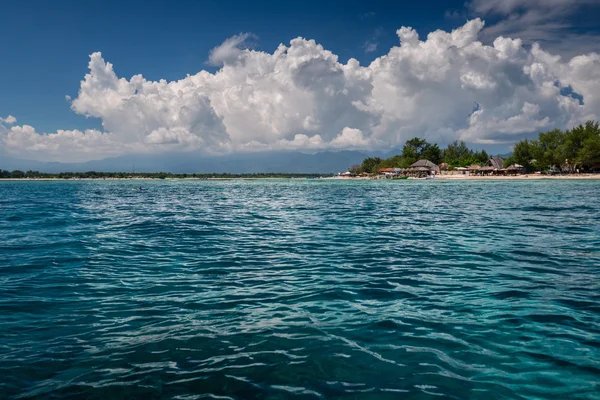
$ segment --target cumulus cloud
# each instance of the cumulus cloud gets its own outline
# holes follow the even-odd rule
[[[3,142],[6,149],[11,152],[27,158],[46,160],[83,161],[115,155],[130,151],[135,152],[139,148],[134,144],[124,144],[117,140],[113,134],[105,133],[95,130],[60,130],[52,134],[39,134],[32,126],[25,125],[21,126],[14,126],[3,135]]]
[[[0,123],[5,123],[9,125],[16,123],[16,121],[17,121],[15,117],[11,115],[9,115],[5,118],[0,117]]]
[[[434,31],[423,38],[411,27],[398,28],[399,44],[366,66],[353,59],[343,64],[336,55],[313,40],[297,38],[270,53],[247,48],[246,41],[250,36],[245,34],[230,38],[210,53],[209,62],[222,66],[214,73],[202,71],[176,81],[151,81],[138,74],[128,79],[118,76],[112,64],[97,53],[90,55],[89,70],[70,106],[75,113],[101,119],[103,130],[63,130],[49,134],[36,132],[31,126],[13,126],[0,131],[0,142],[9,153],[45,160],[75,161],[136,152],[187,151],[216,154],[247,151],[297,150],[308,151],[354,149],[390,149],[415,136],[443,143],[460,138],[472,143],[511,143],[523,136],[544,129],[569,127],[589,119],[600,119],[600,56],[595,53],[578,56],[566,61],[536,45],[526,47],[519,38],[497,37],[489,46],[479,41],[484,21],[475,19],[450,32]]]

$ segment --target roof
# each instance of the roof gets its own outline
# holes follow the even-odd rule
[[[507,168],[505,169],[509,170],[519,170],[525,168],[521,165],[516,163],[511,165]]]
[[[437,167],[437,165],[430,161],[425,159],[422,159],[418,161],[409,166],[412,168],[415,167],[426,167],[430,168]]]
[[[481,166],[474,164],[467,166],[468,171],[469,170],[478,170],[482,167]]]
[[[439,166],[430,161],[425,159],[422,159],[412,164],[409,168],[409,170],[426,171],[434,171],[438,173],[439,173],[440,169]]]
[[[490,157],[490,158],[485,165],[485,166],[489,166],[495,168],[495,169],[499,169],[503,168],[504,160],[503,158],[499,156],[494,156],[496,157]]]

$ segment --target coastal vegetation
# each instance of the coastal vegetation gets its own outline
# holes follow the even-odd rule
[[[418,160],[423,159],[429,160],[435,164],[447,163],[450,168],[455,167],[465,167],[472,164],[486,163],[490,157],[485,150],[473,150],[468,148],[464,141],[455,141],[451,143],[444,149],[440,149],[439,144],[431,144],[427,140],[415,137],[407,141],[403,147],[401,154],[395,155],[387,159],[383,159],[376,157],[370,157],[363,160],[362,164],[353,166],[349,170],[352,174],[369,173],[377,173],[378,170],[384,168],[407,168]]]
[[[504,160],[504,168],[516,164],[523,166],[528,171],[538,171],[547,172],[558,171],[568,173],[600,169],[600,123],[591,121],[568,130],[555,129],[547,132],[540,132],[535,140],[524,139],[515,144],[511,155]],[[407,141],[403,147],[401,153],[386,159],[375,157],[369,157],[363,160],[362,164],[352,166],[349,170],[352,174],[375,173],[384,168],[407,168],[417,160],[426,159],[450,169],[484,164],[491,158],[485,150],[474,150],[469,148],[464,141],[455,141],[451,143],[443,150],[436,144],[432,144],[424,139],[414,137]]]
[[[513,154],[506,160],[505,164],[519,163],[528,169],[543,170],[541,171],[551,170],[572,173],[583,170],[589,170],[600,164],[600,123],[589,121],[584,124],[565,131],[557,129],[546,132],[540,132],[537,140],[521,140],[515,144]]]

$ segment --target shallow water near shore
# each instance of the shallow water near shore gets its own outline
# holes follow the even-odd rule
[[[455,399],[599,399],[600,387],[600,181],[487,182],[483,181],[264,181],[152,181],[0,182],[0,398],[173,399],[218,398],[249,399],[275,398],[424,399],[437,397]],[[141,184],[145,191],[132,190]]]

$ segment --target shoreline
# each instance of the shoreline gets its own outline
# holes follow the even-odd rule
[[[185,178],[147,178],[143,177],[121,178],[6,178],[0,179],[0,182],[5,181],[23,181],[27,182],[36,181],[142,181],[163,181],[167,180],[190,181],[219,181],[242,180],[329,180],[368,181],[392,181],[392,179],[371,177],[350,177],[327,176],[320,178],[273,177],[242,177],[196,178],[189,177]],[[436,175],[434,179],[427,179],[433,181],[506,181],[521,180],[525,181],[536,180],[600,180],[600,174],[549,175],[533,174],[525,174],[527,175],[504,176],[481,176],[459,175]],[[423,178],[410,178],[407,180],[426,180]]]

